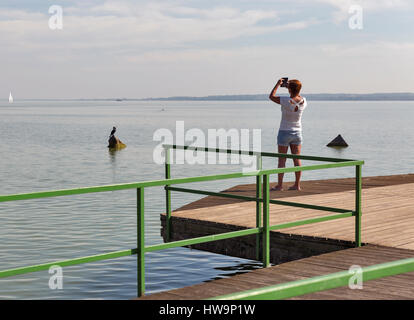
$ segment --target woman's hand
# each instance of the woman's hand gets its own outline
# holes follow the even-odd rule
[[[283,81],[282,77],[281,79],[279,79],[272,90],[273,95],[280,86],[283,82]]]
[[[276,96],[275,95],[276,92],[278,88],[279,88],[283,81],[282,77],[281,79],[278,80],[278,81],[272,90],[269,96],[269,99],[278,104],[280,104],[280,97]]]

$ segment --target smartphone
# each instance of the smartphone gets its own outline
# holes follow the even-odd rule
[[[288,85],[288,77],[285,77],[281,79],[283,80],[281,86],[282,87],[286,87],[287,89]]]

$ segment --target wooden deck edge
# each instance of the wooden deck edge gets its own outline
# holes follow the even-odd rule
[[[349,248],[340,252],[332,252],[302,259],[295,262],[290,262],[276,266],[259,269],[223,278],[184,287],[147,295],[136,299],[141,300],[197,300],[215,297],[219,295],[257,288],[267,285],[273,285],[316,276],[347,270],[353,265],[364,267],[381,263],[412,257],[414,254],[414,250],[367,244],[369,245],[359,248]],[[406,299],[414,299],[411,288],[414,278],[414,272],[368,281],[364,285],[364,290],[353,290],[347,287],[340,287],[290,298],[292,300],[333,300],[369,300],[376,299],[383,300]]]
[[[270,262],[273,264],[279,264],[321,254],[354,247],[355,243],[351,241],[286,233],[275,231],[270,231]],[[246,227],[234,225],[173,216],[171,219],[171,241],[175,241],[228,232],[247,229]],[[256,260],[256,235],[246,236],[210,242],[189,246],[190,248],[252,260]],[[165,213],[161,217],[161,235],[166,243]],[[260,244],[258,252],[262,252]]]

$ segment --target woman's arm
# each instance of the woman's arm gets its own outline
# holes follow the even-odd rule
[[[277,90],[281,84],[283,80],[281,79],[280,78],[272,90],[269,96],[269,99],[278,104],[280,104],[280,98],[279,96],[275,96],[275,94]]]

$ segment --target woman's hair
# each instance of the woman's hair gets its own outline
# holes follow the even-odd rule
[[[299,95],[302,85],[300,81],[295,79],[293,80],[289,80],[288,83],[288,87],[290,90],[292,95],[295,96]]]

